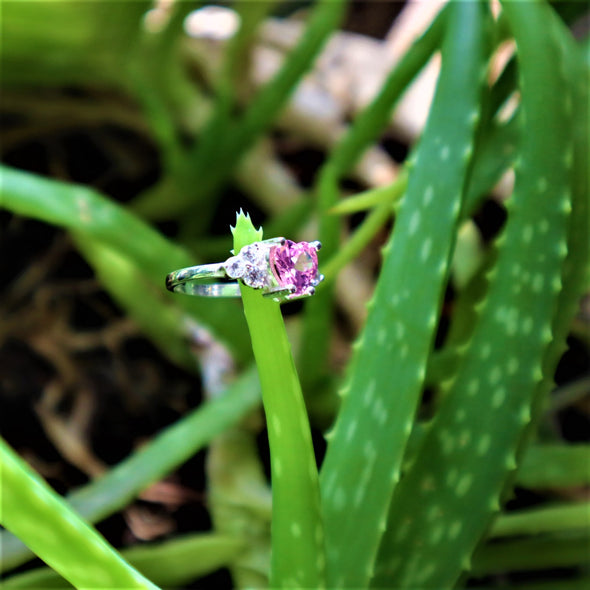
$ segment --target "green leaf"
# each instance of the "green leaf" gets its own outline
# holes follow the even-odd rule
[[[579,529],[588,530],[590,526],[590,502],[563,504],[529,509],[502,515],[495,521],[490,531],[490,536],[495,537],[526,535],[548,532],[555,532]]]
[[[166,475],[201,449],[213,438],[242,418],[259,403],[260,397],[257,375],[251,370],[244,373],[225,393],[214,400],[204,404],[160,433],[151,441],[99,478],[71,493],[67,498],[72,509],[89,522],[95,523],[123,508],[136,498],[139,493]],[[0,534],[0,544],[2,548],[2,572],[26,562],[31,556],[31,552],[16,538],[5,531]]]
[[[586,565],[590,551],[590,536],[578,535],[576,536],[546,536],[517,539],[487,544],[481,547],[475,554],[473,560],[473,574],[477,576],[514,571],[525,571],[546,570]],[[553,580],[553,588],[563,588],[561,581]]]
[[[555,310],[568,300],[559,301],[561,288],[572,299],[571,278],[580,273],[563,274],[570,206],[572,106],[569,82],[564,71],[565,52],[562,36],[567,35],[547,4],[539,2],[504,2],[504,9],[517,43],[522,98],[520,115],[521,131],[515,190],[509,206],[508,220],[499,247],[498,260],[489,277],[490,286],[471,339],[458,370],[412,464],[393,496],[386,536],[380,550],[381,563],[374,586],[395,585],[403,589],[433,585],[451,587],[464,569],[468,569],[470,556],[499,506],[501,494],[517,462],[517,453],[538,404],[549,390],[554,368],[560,354],[571,315],[554,327]],[[559,92],[542,92],[548,88],[560,88]]]
[[[483,28],[486,21],[486,11],[482,3],[461,2],[449,4],[448,25],[442,51],[442,69],[431,112],[410,173],[407,191],[398,214],[392,238],[386,249],[381,273],[370,308],[368,318],[350,367],[342,408],[331,436],[321,475],[322,496],[327,536],[329,587],[367,588],[380,541],[393,488],[398,479],[403,455],[424,381],[427,360],[434,337],[443,293],[448,275],[454,237],[463,199],[463,192],[474,136],[487,50]]]
[[[527,488],[552,488],[586,486],[590,486],[590,445],[583,445],[533,445],[528,448],[519,467],[516,477],[517,485]]]
[[[360,113],[321,169],[315,190],[318,196],[319,228],[318,238],[321,242],[320,263],[337,255],[339,248],[341,220],[329,214],[339,197],[338,181],[348,173],[354,163],[384,128],[395,105],[405,89],[426,63],[435,50],[439,47],[447,11],[443,9],[422,37],[417,40],[389,74],[378,94],[367,108]],[[307,344],[301,351],[298,362],[305,384],[315,384],[325,370],[331,332],[333,288],[329,285],[319,291],[317,295],[306,305],[304,323],[304,340]]]
[[[238,538],[208,533],[177,538],[164,542],[154,543],[144,546],[138,546],[121,551],[121,556],[136,569],[162,587],[180,586],[226,565],[244,549],[244,541]],[[70,586],[58,573],[48,568],[40,568],[13,576],[3,580],[2,588],[65,588]]]
[[[318,475],[308,418],[284,325],[279,304],[270,298],[265,298],[259,291],[240,284],[244,308],[260,378],[263,401],[267,422],[271,456],[271,472],[273,501],[271,531],[272,551],[270,584],[272,588],[324,588],[324,537],[321,518]],[[232,229],[234,236],[234,252],[238,254],[243,247],[262,238],[262,230],[255,230],[249,217],[241,213],[237,217],[236,227]]]
[[[124,561],[118,553],[89,525],[84,522],[68,505],[65,501],[8,446],[4,440],[0,438],[0,464],[2,471],[2,507],[1,524],[20,538],[42,559],[76,587],[89,588],[95,587],[134,588],[158,588]]]
[[[179,268],[194,265],[195,261],[181,248],[170,241],[135,215],[90,188],[56,181],[0,165],[1,182],[0,191],[0,205],[16,214],[30,217],[63,227],[74,232],[79,239],[87,237],[109,249],[115,254],[127,259],[137,269],[141,269],[145,278],[161,295],[169,298],[177,305],[185,309],[195,320],[211,329],[240,359],[247,360],[250,354],[246,335],[239,329],[245,325],[238,306],[227,301],[206,301],[202,298],[168,294],[163,286],[167,273]]]
[[[172,181],[178,188],[162,198],[162,193],[156,190],[141,196],[133,203],[133,208],[145,217],[170,219],[189,208],[200,208],[200,219],[194,219],[202,228],[203,220],[209,219],[209,207],[204,207],[208,198],[222,187],[231,175],[238,161],[260,135],[270,127],[305,73],[310,67],[329,36],[339,24],[346,4],[345,0],[318,0],[302,37],[297,46],[291,51],[279,71],[258,93],[239,120],[228,120],[223,112],[218,112],[210,122],[203,143],[199,142],[196,147],[187,152]]]
[[[142,29],[142,16],[151,7],[148,0],[114,3],[91,2],[5,2],[2,7],[2,83],[6,86],[56,86],[72,84],[116,84],[121,87],[125,85],[127,70],[123,65],[129,63],[121,60],[121,55],[129,55]]]

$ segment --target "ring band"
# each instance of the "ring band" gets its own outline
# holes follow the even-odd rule
[[[315,288],[323,279],[323,275],[318,274],[317,252],[321,246],[320,241],[295,243],[281,237],[257,242],[244,247],[239,254],[228,258],[225,262],[192,266],[172,272],[166,277],[166,286],[168,290],[191,295],[211,297],[241,297],[239,281],[262,292],[265,297],[270,297],[279,302],[292,300],[313,295]],[[218,283],[215,279],[222,279]]]

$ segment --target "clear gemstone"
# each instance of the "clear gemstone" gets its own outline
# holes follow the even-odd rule
[[[234,256],[227,260],[225,264],[225,268],[227,275],[231,278],[237,279],[242,277],[246,270],[246,262],[238,256]]]
[[[268,245],[259,243],[254,243],[243,247],[239,254],[228,259],[225,264],[225,269],[228,277],[233,278],[240,279],[248,286],[259,289],[269,287],[273,276],[270,272],[268,259],[269,253],[269,249]]]
[[[296,297],[304,294],[308,294],[317,282],[317,275],[318,265],[316,248],[306,242],[295,243],[290,240],[286,240],[284,245],[276,246],[271,249],[270,256],[271,267],[278,282],[281,287],[288,287],[293,286],[295,289],[291,296]]]

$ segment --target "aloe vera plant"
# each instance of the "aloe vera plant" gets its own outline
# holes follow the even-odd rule
[[[59,84],[84,84],[93,70],[97,83],[107,83],[136,98],[164,161],[161,179],[124,206],[94,189],[1,165],[0,206],[11,215],[32,218],[65,230],[111,297],[170,361],[202,380],[211,398],[98,478],[60,498],[2,440],[2,567],[7,587],[176,587],[226,565],[237,587],[305,588],[453,588],[469,585],[469,576],[479,576],[478,587],[498,587],[494,575],[526,571],[534,582],[546,568],[567,568],[555,587],[582,587],[590,581],[582,566],[590,543],[590,507],[587,501],[555,500],[533,508],[503,512],[514,485],[540,493],[589,485],[588,444],[567,445],[544,423],[549,394],[581,296],[589,285],[588,71],[587,44],[575,40],[557,9],[543,0],[503,0],[499,17],[486,1],[450,2],[389,73],[374,100],[362,109],[321,164],[310,193],[285,214],[254,221],[240,213],[233,231],[233,255],[252,243],[283,234],[295,240],[307,219],[317,220],[320,270],[326,277],[296,317],[285,321],[279,303],[240,282],[240,302],[166,293],[163,280],[168,272],[201,262],[204,255],[179,242],[192,231],[215,252],[216,240],[206,229],[242,156],[274,123],[280,109],[342,17],[346,2],[319,0],[310,15],[308,27],[275,77],[241,109],[237,60],[255,41],[258,24],[280,3],[238,7],[244,24],[225,54],[210,98],[188,78],[175,59],[187,5],[180,5],[161,35],[148,38],[134,30],[141,9],[120,7],[122,22],[115,46],[133,49],[127,78],[113,66],[113,50],[85,57],[80,38],[52,39],[42,27],[33,35],[56,47],[45,55],[47,72],[19,74],[15,64],[33,58],[20,27],[36,16],[13,2],[6,16],[13,27],[3,65],[10,69],[6,84],[47,84],[48,71]],[[213,531],[117,552],[91,526],[126,506],[139,493],[209,445],[207,477]],[[440,52],[440,70],[426,125],[394,183],[340,198],[341,184],[365,149],[378,141],[401,95],[433,54]],[[378,234],[387,236],[366,317],[343,372],[330,371],[338,275]],[[507,217],[499,234],[476,251],[463,232],[502,173],[514,171],[514,190],[501,207]],[[195,137],[180,137],[177,108],[190,113],[194,101],[210,101],[210,119]],[[234,380],[199,350],[198,331],[212,347],[220,347],[240,375]],[[72,11],[72,19],[97,42],[98,7]],[[491,64],[502,41],[514,40],[515,52],[501,73],[491,76]],[[167,238],[150,223],[170,219],[179,223],[178,240]],[[256,446],[256,436],[269,439],[268,482]],[[36,553],[51,567],[11,573]],[[454,280],[465,252],[475,261],[466,280]],[[344,231],[346,215],[367,212],[352,232]],[[311,431],[326,426],[324,457]],[[255,415],[262,406],[267,430],[261,430]],[[514,110],[506,119],[507,104],[516,97]],[[160,81],[165,70],[170,87]]]
[[[519,52],[522,91],[521,116],[531,125],[526,136],[521,134],[520,161],[516,169],[516,184],[498,258],[473,336],[438,413],[423,442],[415,462],[396,491],[388,519],[388,535],[381,551],[383,566],[377,579],[378,586],[389,576],[406,584],[454,583],[462,568],[469,568],[469,555],[499,504],[500,495],[506,477],[516,466],[518,445],[552,374],[556,360],[555,346],[561,346],[563,334],[553,334],[552,317],[562,286],[561,270],[567,251],[567,221],[570,210],[570,174],[572,159],[571,112],[565,106],[572,98],[556,99],[550,109],[552,118],[547,120],[546,105],[526,89],[559,85],[560,75],[559,63],[566,60],[556,34],[550,37],[554,44],[540,43],[533,31],[545,19],[550,19],[546,7],[536,6],[523,10],[522,5],[508,3],[505,7],[507,18],[513,27]],[[419,548],[418,542],[429,522],[433,523],[428,542]],[[539,67],[537,59],[543,50],[553,67]],[[439,563],[431,561],[433,547],[445,552]],[[551,147],[538,148],[540,139],[535,133],[541,134]],[[486,465],[486,471],[476,471],[483,459]],[[498,423],[503,424],[502,435],[495,434]],[[550,20],[548,31],[558,26]],[[542,374],[547,365],[552,373]]]
[[[386,247],[382,274],[370,306],[370,314],[352,364],[342,406],[322,470],[323,495],[331,570],[331,587],[363,587],[369,582],[380,537],[386,526],[385,517],[393,488],[399,479],[404,442],[409,435],[425,374],[426,362],[432,343],[450,258],[453,238],[462,204],[463,189],[479,113],[477,108],[485,64],[484,6],[477,3],[453,5],[448,18],[447,43],[443,45],[441,75],[428,124],[413,163],[405,198],[398,215],[391,243]],[[381,345],[378,353],[362,344],[366,340]],[[460,43],[456,42],[459,30],[469,30]],[[452,101],[457,90],[466,102],[462,103]],[[361,522],[366,529],[355,539],[354,529],[358,530]],[[402,248],[415,256],[398,256]],[[347,478],[357,479],[355,487],[347,483]],[[422,265],[419,273],[410,269],[417,264]],[[435,170],[439,171],[436,185],[432,180]],[[465,64],[465,55],[470,55],[471,63]]]

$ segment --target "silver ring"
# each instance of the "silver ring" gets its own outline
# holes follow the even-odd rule
[[[292,300],[313,295],[316,287],[324,278],[318,271],[317,252],[321,247],[320,241],[297,243],[281,237],[256,242],[244,247],[239,254],[229,257],[225,262],[192,266],[172,272],[166,277],[166,286],[168,290],[191,295],[213,297],[241,297],[239,281],[248,286],[261,291],[264,297],[270,297],[279,302]]]

